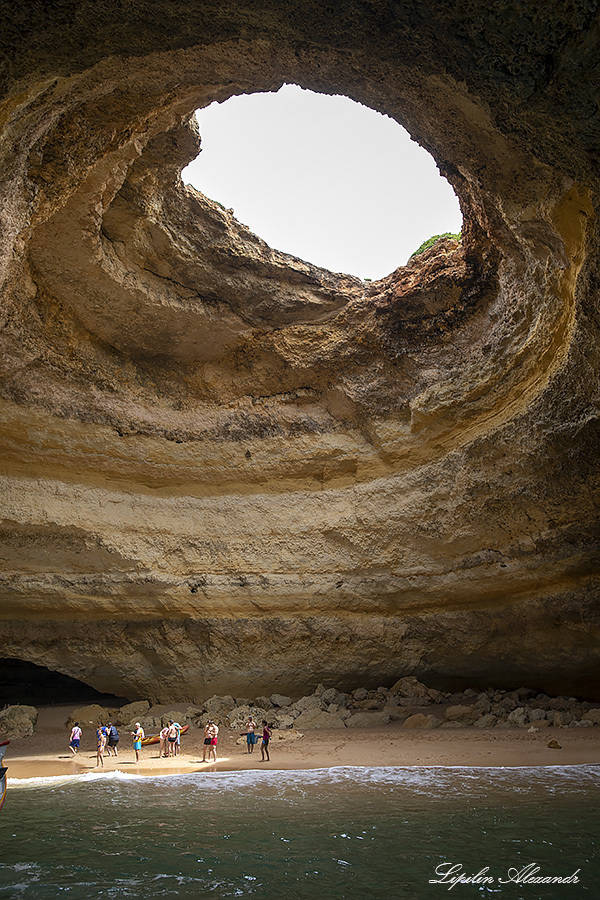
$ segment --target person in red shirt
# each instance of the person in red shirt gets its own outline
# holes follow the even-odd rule
[[[269,726],[266,720],[262,720],[262,726],[263,730],[261,748],[261,761],[265,761],[265,754],[266,756],[266,760],[270,761],[269,749],[268,749],[271,736],[271,731]]]

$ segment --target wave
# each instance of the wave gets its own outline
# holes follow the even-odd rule
[[[115,770],[111,771],[24,778],[7,778],[10,790],[37,787],[51,787],[101,782],[146,784],[165,781],[190,785],[207,789],[237,789],[245,785],[308,786],[312,784],[328,784],[396,785],[414,789],[449,786],[459,775],[461,782],[480,780],[483,775],[493,775],[496,785],[534,780],[538,783],[557,781],[578,783],[585,782],[600,783],[600,764],[551,764],[540,766],[475,766],[453,765],[403,766],[336,766],[312,769],[272,769],[262,770],[208,771],[188,773],[160,773],[144,775]]]

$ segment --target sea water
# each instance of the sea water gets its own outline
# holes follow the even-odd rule
[[[427,898],[496,896],[531,900],[600,897],[600,766],[535,768],[365,768],[343,767],[317,770],[220,773],[143,778],[119,773],[49,778],[10,783],[6,804],[0,815],[0,897],[57,898],[239,897],[270,894],[285,898]],[[543,877],[568,879],[551,885],[530,880]],[[452,885],[452,877],[467,879]]]

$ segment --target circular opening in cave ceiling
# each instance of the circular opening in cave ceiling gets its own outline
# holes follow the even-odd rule
[[[460,232],[462,220],[458,201],[449,183],[439,173],[432,157],[394,120],[346,97],[320,94],[292,85],[285,85],[278,91],[235,96],[197,111],[202,144],[202,153],[183,170],[183,180],[233,211],[236,217],[273,247],[327,269],[370,279],[381,278],[406,261],[423,242],[435,234]]]

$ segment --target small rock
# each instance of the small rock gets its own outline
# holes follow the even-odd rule
[[[355,701],[361,701],[367,699],[368,693],[365,688],[357,688],[352,695]]]
[[[549,740],[547,744],[547,747],[553,749],[562,749],[562,747],[559,742],[555,739],[554,738],[550,740]]]
[[[407,717],[402,726],[403,728],[414,729],[432,729],[437,727],[440,725],[440,721],[436,716],[419,713]]]
[[[274,694],[270,696],[270,700],[274,707],[284,708],[290,706],[292,702],[291,698],[285,695],[278,694]]]

